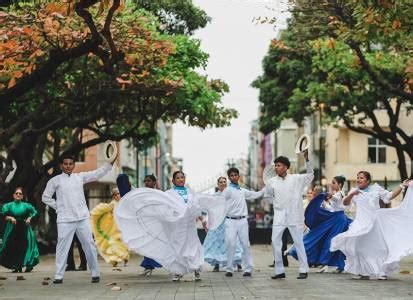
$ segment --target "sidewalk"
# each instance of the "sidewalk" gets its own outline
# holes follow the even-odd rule
[[[54,263],[54,256],[42,256],[40,265],[36,267],[32,273],[15,274],[0,266],[0,277],[6,277],[6,280],[0,280],[0,299],[152,299],[177,299],[181,300],[192,299],[320,299],[413,299],[413,257],[402,261],[401,270],[410,271],[412,274],[396,274],[387,281],[360,281],[352,280],[350,274],[326,274],[310,273],[308,280],[297,280],[297,263],[290,257],[290,267],[286,269],[287,279],[281,281],[269,279],[273,272],[268,266],[272,261],[271,247],[267,245],[255,245],[253,249],[255,264],[255,270],[252,278],[243,278],[241,273],[237,273],[231,278],[226,278],[223,271],[218,273],[211,272],[212,268],[206,264],[202,276],[202,282],[194,282],[192,274],[185,276],[183,281],[179,283],[171,282],[171,278],[164,269],[154,270],[152,277],[141,276],[142,268],[137,265],[141,262],[141,257],[133,256],[127,267],[121,267],[117,270],[100,261],[102,275],[100,284],[90,284],[90,272],[66,272],[63,285],[53,285],[50,279],[48,285],[41,285],[45,277],[53,279]],[[106,284],[115,282],[121,291],[112,291]],[[27,280],[15,281],[18,275],[23,276]]]

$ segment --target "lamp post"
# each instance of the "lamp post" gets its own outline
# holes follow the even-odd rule
[[[162,160],[163,157],[168,158],[170,157],[170,153],[169,152],[165,152],[156,157],[155,156],[156,166],[156,175],[159,180],[161,187],[162,191],[163,190],[165,189],[165,185],[164,168],[165,164]]]
[[[322,126],[322,117],[325,104],[322,101],[319,105],[319,182],[321,186],[322,184],[322,172],[323,154],[323,149]]]
[[[148,150],[149,149],[145,148],[144,153],[144,176],[148,175]]]

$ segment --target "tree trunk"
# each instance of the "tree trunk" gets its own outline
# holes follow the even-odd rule
[[[398,167],[400,175],[401,181],[402,181],[408,178],[407,168],[405,156],[405,152],[400,148],[402,147],[395,147],[398,159]]]

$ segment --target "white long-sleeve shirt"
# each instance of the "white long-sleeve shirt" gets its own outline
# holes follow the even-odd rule
[[[274,214],[274,218],[273,225],[300,225],[304,224],[303,192],[304,188],[313,180],[314,176],[313,168],[311,162],[306,162],[306,174],[287,174],[284,178],[277,176],[269,179],[265,188],[264,199],[273,204]]]
[[[325,209],[331,212],[343,211],[345,210],[345,206],[343,205],[343,201],[344,195],[342,191],[337,191],[339,192],[334,193],[331,198],[329,202],[325,207]]]
[[[57,223],[78,221],[89,218],[90,214],[85,200],[83,185],[89,182],[95,181],[107,174],[112,169],[112,165],[106,162],[104,165],[96,170],[87,172],[73,173],[69,175],[65,173],[56,176],[50,179],[47,184],[42,196],[42,202],[56,210],[57,216]],[[56,194],[56,200],[52,198],[55,192]]]
[[[258,191],[258,192],[246,190],[247,189],[232,187],[234,186],[229,185],[221,194],[220,196],[224,197],[226,201],[226,216],[231,217],[240,217],[242,216],[247,217],[248,213],[246,201],[251,201],[259,198],[263,196],[265,190]]]

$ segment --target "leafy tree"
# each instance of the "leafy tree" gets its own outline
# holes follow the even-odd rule
[[[364,1],[298,1],[291,11],[293,15],[287,27],[278,40],[273,40],[267,55],[263,62],[265,73],[254,81],[253,86],[259,88],[263,114],[260,120],[262,130],[268,132],[277,128],[283,119],[292,118],[299,123],[306,117],[323,107],[325,122],[335,124],[342,123],[351,130],[378,138],[387,145],[394,147],[398,155],[400,175],[402,179],[409,177],[404,153],[413,159],[413,135],[397,125],[401,114],[409,114],[413,104],[412,81],[413,60],[411,55],[413,47],[411,15],[413,11],[412,1]],[[384,112],[388,115],[388,123],[386,127],[380,127],[378,114]]]
[[[69,151],[76,154],[86,148],[110,139],[114,140],[129,139],[137,142],[141,145],[149,145],[156,140],[156,124],[158,120],[175,121],[179,119],[190,125],[204,128],[210,126],[225,126],[236,115],[235,111],[221,106],[221,97],[229,88],[221,80],[212,80],[198,74],[195,70],[206,66],[208,55],[200,50],[199,42],[184,35],[170,35],[159,31],[159,23],[153,15],[144,10],[138,10],[133,6],[127,6],[112,19],[112,32],[113,48],[122,49],[122,58],[110,67],[110,72],[104,72],[105,60],[91,53],[63,63],[57,67],[52,76],[45,84],[36,86],[17,98],[8,101],[7,109],[0,112],[0,147],[2,151],[0,169],[2,198],[6,200],[9,193],[5,184],[6,177],[15,169],[9,186],[23,185],[27,188],[33,202],[39,202],[42,189],[51,169],[55,172],[60,154]],[[0,16],[11,22],[5,30],[10,30],[20,24],[15,30],[22,32],[23,36],[7,36],[11,39],[0,45],[14,61],[3,68],[1,80],[7,87],[12,79],[22,80],[15,72],[30,73],[29,67],[47,63],[47,55],[51,48],[67,48],[82,42],[89,35],[81,18],[64,15],[65,11],[54,4],[41,4],[21,4],[20,9],[5,12]],[[25,45],[28,50],[13,56],[6,43]],[[97,24],[104,23],[105,15],[95,20]],[[30,34],[34,43],[24,44]],[[2,62],[6,66],[5,57]],[[39,21],[39,15],[44,17]]]
[[[210,19],[204,11],[193,4],[191,0],[182,0],[178,1],[174,0],[134,0],[133,2],[136,6],[152,13],[159,18],[160,26],[164,32],[172,34],[192,34],[197,29],[205,27],[210,20]]]

